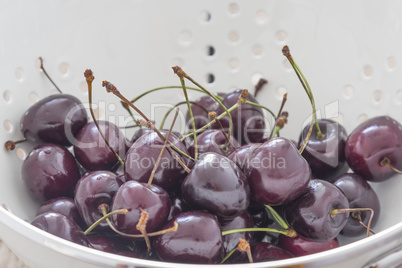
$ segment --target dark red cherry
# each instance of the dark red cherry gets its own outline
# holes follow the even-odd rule
[[[39,215],[48,212],[54,212],[62,214],[66,216],[71,219],[78,224],[81,228],[86,229],[87,227],[80,214],[77,208],[73,199],[72,198],[64,197],[59,197],[47,201],[40,207],[39,208],[36,215],[38,216]]]
[[[313,130],[306,146],[302,154],[309,164],[313,174],[321,179],[330,180],[335,177],[346,172],[348,168],[345,157],[345,146],[347,138],[347,133],[344,127],[340,124],[332,120],[326,119],[320,119],[318,122],[321,132],[326,136],[322,139],[318,138],[316,124],[313,124]],[[311,124],[310,124],[305,127],[300,135],[298,145],[299,149],[303,145]]]
[[[390,160],[390,164],[398,170],[402,170],[402,125],[391,117],[387,116],[380,116],[369,119],[357,126],[349,136],[347,140],[345,149],[346,159],[349,166],[354,172],[369,181],[378,182],[384,181],[396,174],[391,168],[381,165],[381,161],[386,157]]]
[[[33,219],[31,223],[32,225],[49,233],[78,244],[86,246],[89,246],[88,242],[86,237],[79,226],[72,220],[66,216],[59,213],[51,212],[47,212],[37,216]]]
[[[88,227],[100,219],[103,215],[99,210],[99,206],[102,204],[111,205],[114,195],[123,183],[119,176],[109,171],[93,171],[87,173],[77,182],[74,196],[74,200],[80,214]],[[97,226],[95,230],[98,231],[111,230],[107,222],[103,221]]]
[[[259,262],[268,261],[279,260],[288,259],[294,257],[291,253],[284,249],[270,243],[264,242],[260,242],[251,246],[251,251],[254,263],[255,262]]]
[[[248,168],[250,160],[255,149],[256,149],[262,144],[260,143],[249,143],[237,148],[228,156],[232,161],[236,163],[245,174],[249,173],[248,172],[247,168]]]
[[[87,122],[87,113],[80,100],[72,95],[66,94],[57,94],[48,96],[32,105],[24,114],[21,119],[20,127],[25,139],[36,142],[53,143],[65,146],[70,146],[75,137],[81,129]]]
[[[219,104],[211,97],[209,95],[205,95],[194,101],[195,104],[191,104],[191,107],[194,119],[196,129],[198,129],[209,123],[211,121],[208,115],[208,113],[213,111],[217,111]],[[188,111],[187,110],[186,117],[186,124],[189,129],[192,129],[192,123],[190,115]],[[226,93],[217,93],[216,95],[221,97],[225,97]]]
[[[348,200],[350,208],[371,208],[374,212],[374,213],[370,228],[374,227],[379,218],[380,212],[380,202],[377,195],[374,190],[367,181],[357,174],[348,173],[338,177],[333,183],[336,186],[344,193]],[[362,211],[358,212],[351,212],[348,221],[343,229],[342,228],[341,234],[348,236],[356,236],[367,233],[367,229],[359,223],[358,217],[360,217],[363,223],[368,227],[369,219],[372,213],[369,211]]]
[[[283,235],[279,235],[278,246],[286,250],[296,257],[322,252],[328,250],[339,247],[339,243],[336,237],[330,240],[323,242],[317,242],[306,239],[301,236],[291,237]]]
[[[31,196],[42,202],[59,197],[72,197],[74,192],[74,188],[80,176],[79,171],[74,156],[64,147],[60,145],[46,143],[37,146],[32,150],[24,161],[21,170],[22,178]]]
[[[132,144],[142,136],[145,134],[154,132],[154,131],[148,128],[142,127],[143,128],[139,128],[133,135],[129,143],[130,143],[130,147],[129,145],[130,148]]]
[[[258,204],[281,205],[290,202],[306,191],[311,175],[311,171],[307,162],[299,153],[297,149],[291,141],[284,138],[274,138],[264,143],[255,150],[249,164],[247,177],[249,181],[253,200]]]
[[[199,159],[195,164],[191,171],[182,183],[181,192],[183,200],[192,207],[199,209],[204,209],[220,217],[235,217],[239,215],[248,208],[250,201],[250,191],[247,179],[241,170],[236,164],[226,157],[216,153],[205,153],[200,155]]]
[[[109,148],[100,134],[94,122],[90,122],[84,126],[78,134],[74,143],[74,153],[79,163],[86,169],[91,171],[94,170],[111,170],[118,162],[118,160],[114,153]],[[113,150],[123,158],[126,150],[126,140],[120,129],[113,123],[106,121],[98,121],[101,130]]]
[[[235,149],[240,146],[237,140],[231,135],[229,139],[231,143],[227,143],[227,137],[223,134],[222,130],[216,129],[211,129],[205,131],[197,136],[197,142],[198,154],[209,152],[214,152],[222,155],[227,156],[232,153]],[[188,149],[190,156],[195,157],[195,145],[193,141]]]
[[[125,160],[125,177],[129,180],[134,180],[146,183],[149,179],[164,144],[157,134],[154,132],[141,136],[130,148],[127,153]],[[163,188],[169,192],[179,191],[181,183],[187,174],[187,173],[170,152],[166,149],[165,149],[157,169],[153,178],[153,183]],[[176,135],[169,135],[169,141],[183,152],[188,153],[186,148]],[[188,159],[178,153],[176,153],[186,165],[190,164]],[[167,133],[165,130],[160,132],[166,137]]]
[[[111,253],[115,253],[123,251],[130,250],[130,248],[134,248],[134,246],[133,242],[125,239],[119,236],[94,235],[91,235],[86,237],[91,247],[101,251]],[[138,256],[140,255],[139,253]]]
[[[248,104],[242,104],[240,107],[231,112],[232,119],[233,125],[233,134],[240,144],[243,145],[249,143],[257,143],[262,142],[264,135],[265,126],[264,115],[262,109]],[[231,107],[237,103],[243,90],[239,89],[233,92],[226,95],[226,97],[222,100],[222,104],[229,109]],[[229,126],[228,117],[223,117],[220,121],[222,125],[226,130]],[[247,100],[255,103],[259,103],[250,93],[247,97]],[[217,113],[218,115],[224,112],[223,108],[219,106]],[[219,126],[217,127],[215,123],[214,128],[219,128]]]
[[[203,211],[190,211],[178,215],[168,222],[162,229],[171,228],[176,220],[179,226],[176,232],[167,233],[157,237],[154,244],[156,252],[162,261],[199,264],[215,264],[221,262],[224,254],[221,232],[221,228],[218,221],[215,216]]]
[[[172,219],[175,216],[179,214],[190,210],[190,208],[183,200],[180,195],[174,195],[172,196],[171,197],[171,204],[172,204],[168,218],[168,220]]]
[[[116,193],[112,202],[111,211],[122,209],[127,209],[130,211],[126,214],[113,215],[112,220],[117,229],[122,232],[130,234],[140,234],[136,227],[141,217],[141,209],[149,213],[149,218],[146,225],[146,231],[149,233],[158,230],[167,220],[170,211],[171,205],[170,199],[168,194],[165,190],[155,185],[151,185],[148,189],[147,184],[135,181],[128,181],[122,185]]]
[[[336,237],[344,227],[349,217],[349,213],[341,213],[333,215],[335,209],[349,209],[349,203],[346,197],[341,190],[327,181],[317,179],[315,180],[311,180],[305,193],[289,204],[284,207],[285,218],[297,233],[305,238],[313,241],[322,242],[330,240]]]
[[[232,219],[220,219],[220,223],[222,228],[222,231],[226,231],[236,229],[247,228],[251,228],[255,227],[251,216],[249,212],[246,211],[238,216]],[[237,247],[240,238],[244,239],[250,244],[252,244],[254,237],[255,232],[239,232],[223,236],[223,246],[226,253],[227,254],[233,249]],[[225,261],[225,263],[236,263],[240,259],[247,258],[246,252],[236,250],[231,256],[230,258]]]

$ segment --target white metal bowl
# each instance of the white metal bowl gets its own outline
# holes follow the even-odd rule
[[[387,114],[402,122],[402,20],[402,2],[396,0],[378,1],[306,1],[261,1],[228,0],[186,1],[182,0],[160,1],[71,1],[38,1],[4,0],[0,2],[0,71],[1,83],[0,116],[3,128],[0,135],[2,141],[22,138],[19,128],[19,120],[24,111],[36,101],[54,92],[54,88],[38,68],[38,57],[42,56],[48,71],[63,91],[87,100],[86,85],[82,72],[90,67],[95,73],[94,99],[102,118],[126,123],[128,117],[115,97],[107,94],[100,85],[102,80],[110,80],[125,96],[134,97],[145,90],[160,86],[181,84],[170,68],[178,64],[191,76],[210,90],[228,92],[236,88],[248,88],[251,92],[261,76],[270,81],[258,97],[260,102],[275,111],[279,108],[283,92],[289,92],[286,107],[290,114],[289,123],[281,133],[285,137],[296,139],[304,124],[310,121],[311,109],[308,100],[296,76],[280,50],[286,43],[311,85],[321,117],[332,118],[342,123],[349,132],[359,123],[372,116]],[[33,145],[23,144],[14,152],[1,151],[0,203],[9,209],[0,208],[0,237],[22,261],[32,267],[170,267],[192,267],[189,265],[155,262],[118,256],[83,247],[50,235],[30,225],[38,206],[26,193],[20,174],[21,163]],[[365,267],[372,262],[388,268],[401,263],[402,255],[399,250],[402,244],[401,175],[382,183],[374,184],[382,205],[382,213],[376,228],[377,234],[357,241],[340,237],[342,247],[318,254],[281,261],[244,265],[240,267],[288,267],[301,264],[305,267]],[[168,106],[184,100],[180,89],[155,93],[141,99],[138,106],[159,123]],[[191,92],[189,96],[193,99],[200,95]]]

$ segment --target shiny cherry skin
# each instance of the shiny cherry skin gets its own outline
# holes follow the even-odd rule
[[[64,146],[70,146],[75,137],[78,133],[87,123],[87,113],[79,99],[69,94],[54,94],[40,100],[31,106],[23,115],[20,122],[20,128],[25,138],[30,141],[37,142],[58,144]]]
[[[339,123],[329,119],[319,119],[318,122],[321,132],[326,136],[322,139],[317,138],[317,131],[316,124],[313,124],[313,130],[306,146],[302,154],[309,164],[313,174],[319,178],[325,180],[330,180],[335,177],[346,172],[348,169],[345,156],[345,146],[347,138],[347,133],[344,127]],[[298,145],[299,149],[303,145],[311,124],[311,123],[305,127],[300,135]]]
[[[247,210],[233,219],[220,219],[220,223],[223,231],[245,228],[254,228],[253,218]],[[237,247],[240,238],[245,239],[250,245],[254,240],[254,234],[257,232],[240,232],[236,233],[223,236],[223,246],[226,254],[230,252],[233,249]],[[236,250],[231,256],[230,258],[225,261],[225,263],[236,263],[240,259],[245,258],[247,253]]]
[[[87,227],[80,214],[77,208],[73,199],[68,197],[59,197],[47,201],[39,207],[36,216],[48,212],[54,212],[59,213],[66,216],[71,219],[78,224],[81,228],[86,229]]]
[[[204,209],[220,217],[227,217],[232,218],[238,216],[248,208],[250,201],[250,189],[246,177],[236,164],[226,157],[216,153],[204,153],[199,156],[199,158],[190,172],[182,183],[181,194],[184,201],[194,208],[199,209]]]
[[[301,236],[291,237],[283,235],[279,235],[278,246],[286,250],[296,257],[322,252],[328,250],[339,247],[339,243],[336,237],[330,240],[323,242],[317,242],[306,239]]]
[[[148,128],[143,127],[141,128],[140,128],[136,131],[134,133],[129,143],[130,143],[130,147],[129,145],[130,148],[132,144],[142,136],[145,134],[154,132],[154,131]]]
[[[402,171],[402,125],[394,119],[388,116],[379,116],[367,120],[355,128],[349,136],[346,143],[345,152],[347,162],[352,170],[357,174],[369,181],[378,182],[384,181],[397,174],[387,166],[381,166],[381,162],[386,156],[390,161],[391,165],[397,169]]]
[[[233,152],[237,148],[240,146],[237,140],[231,135],[229,139],[230,141],[227,146],[223,146],[227,143],[227,137],[223,134],[222,130],[215,129],[211,129],[205,131],[197,136],[197,142],[198,154],[209,152],[214,152],[222,155],[227,156]],[[188,149],[190,156],[195,157],[195,145],[193,141]]]
[[[153,170],[160,153],[163,146],[163,142],[155,132],[142,135],[130,148],[127,153],[125,160],[125,177],[129,180],[135,180],[141,182],[147,183]],[[175,192],[179,191],[181,183],[187,174],[187,173],[170,152],[166,149],[165,149],[157,169],[153,178],[153,183],[163,188],[169,192]],[[169,141],[182,151],[188,154],[187,149],[177,136],[172,134],[173,135],[169,135]],[[178,153],[175,154],[188,166],[190,165],[189,159]],[[166,137],[167,133],[165,130],[160,132]]]
[[[111,212],[120,209],[127,209],[130,211],[126,214],[112,215],[112,221],[119,231],[130,234],[141,234],[136,228],[141,216],[141,209],[149,213],[149,218],[146,225],[146,230],[148,233],[156,231],[166,222],[170,211],[171,205],[170,199],[168,193],[160,187],[152,184],[148,189],[147,184],[131,180],[124,183],[115,194],[111,208]]]
[[[217,111],[218,107],[219,107],[219,103],[215,101],[212,97],[208,95],[204,95],[196,100],[191,105],[191,107],[194,119],[196,129],[198,129],[209,123],[211,121],[209,117],[208,113],[213,111]],[[192,129],[192,123],[190,115],[188,111],[187,110],[186,117],[186,124],[188,128],[188,129]],[[216,95],[221,97],[225,97],[227,95],[224,93],[217,93]]]
[[[80,214],[88,227],[100,219],[103,215],[99,210],[99,206],[102,204],[111,205],[114,195],[123,183],[119,176],[109,171],[92,171],[85,174],[77,183],[75,189],[74,200]],[[109,231],[110,229],[107,222],[103,220],[95,229],[95,231]]]
[[[311,177],[311,171],[307,162],[299,153],[297,149],[290,140],[283,138],[274,138],[264,143],[255,150],[249,164],[247,177],[249,181],[253,200],[260,205],[268,204],[269,205],[282,205],[290,202],[305,192]]]
[[[96,235],[91,235],[87,236],[87,239],[91,247],[98,250],[105,252],[112,253],[116,253],[122,251],[130,250],[130,248],[134,248],[134,246],[133,242],[125,239],[120,236],[110,236],[95,234]]]
[[[260,143],[249,143],[235,149],[228,157],[239,166],[242,171],[246,174],[248,173],[248,169],[249,163],[254,151],[262,144]]]
[[[233,125],[233,134],[240,144],[243,145],[249,143],[257,143],[262,142],[264,135],[265,126],[264,115],[262,109],[248,104],[243,104],[233,111],[231,113]],[[222,100],[222,104],[229,109],[231,107],[237,103],[243,90],[239,89],[233,92],[226,95],[226,97]],[[220,121],[222,125],[226,131],[229,126],[228,117],[223,117]],[[259,103],[250,93],[247,97],[247,100],[255,103]],[[219,106],[216,114],[220,114],[224,112],[223,108]],[[213,128],[220,128],[220,127],[215,124]]]
[[[47,143],[35,146],[24,161],[21,170],[22,178],[31,196],[42,202],[59,197],[72,197],[74,192],[74,188],[80,176],[78,168],[74,157],[65,147],[54,144]]]
[[[156,238],[154,245],[156,252],[162,261],[173,262],[199,264],[214,264],[222,262],[224,252],[220,225],[216,217],[209,213],[202,211],[190,211],[179,214],[164,225],[163,229],[172,227],[174,222],[177,222],[179,226],[177,231],[161,235]]]
[[[170,196],[171,200],[171,204],[172,204],[168,218],[168,220],[172,219],[175,216],[181,213],[191,210],[191,209],[183,200],[179,195],[174,194]]]
[[[251,251],[254,263],[255,262],[259,262],[268,261],[279,260],[288,259],[294,257],[291,253],[287,251],[287,250],[270,243],[264,242],[260,242],[251,246]]]
[[[336,186],[344,193],[348,200],[350,208],[371,208],[374,212],[374,213],[370,228],[373,228],[378,220],[380,215],[380,202],[376,193],[367,181],[357,174],[347,173],[340,176],[332,183]],[[360,217],[363,223],[367,226],[371,215],[370,211],[362,211],[358,212],[351,212],[348,221],[340,233],[346,236],[358,236],[366,233],[367,229],[359,223],[359,220],[353,215]]]
[[[66,216],[59,213],[51,212],[47,212],[37,216],[33,219],[31,223],[32,225],[49,233],[78,244],[86,246],[89,246],[89,244],[86,237],[79,226],[71,219]]]
[[[78,162],[86,169],[90,171],[97,170],[111,170],[118,162],[118,160],[114,153],[109,148],[100,134],[94,122],[87,123],[77,135],[76,139],[73,144],[74,146],[74,154]],[[102,132],[113,150],[124,159],[126,148],[126,140],[123,133],[121,131],[116,125],[110,122],[99,120],[98,123]]]
[[[308,186],[307,192],[302,195],[292,202],[284,207],[284,212],[285,218],[292,228],[301,236],[312,241],[323,242],[333,239],[337,236],[346,224],[350,213],[342,213],[336,214],[333,218],[331,215],[334,209],[349,209],[349,203],[346,197],[341,190],[327,181],[317,179],[315,180],[311,180]]]

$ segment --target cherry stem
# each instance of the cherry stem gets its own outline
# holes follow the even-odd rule
[[[254,97],[256,98],[258,94],[264,86],[264,85],[268,83],[269,82],[265,79],[263,78],[260,78],[258,82],[255,86],[255,88]]]
[[[167,134],[162,148],[156,162],[154,167],[149,178],[147,187],[150,188],[151,185],[155,174],[158,167],[163,154],[165,149],[174,125],[176,121],[179,111],[178,107],[176,110],[176,111],[173,121],[169,130]]]
[[[301,151],[303,151],[310,137],[312,129],[312,126],[315,122],[317,130],[317,138],[321,140],[325,138],[325,135],[322,133],[318,123],[314,98],[310,87],[307,81],[307,80],[294,60],[290,53],[290,51],[289,47],[285,45],[282,49],[282,51],[283,55],[287,57],[287,58],[294,70],[299,79],[309,98],[311,103],[313,112],[311,125],[305,141],[302,147],[301,146]]]
[[[137,107],[121,94],[117,88],[114,85],[107,81],[103,81],[101,86],[105,87],[108,93],[112,93],[130,106],[138,113],[143,117],[146,122],[148,127],[151,129],[156,132],[160,139],[164,142],[165,138],[161,133],[154,125],[151,120],[149,120],[147,116],[140,111]],[[166,147],[169,151],[178,162],[185,170],[188,174],[191,171],[183,162],[175,152],[174,150],[191,159],[195,160],[183,152],[174,145],[169,141],[170,146]]]
[[[109,206],[106,204],[100,204],[98,208],[102,213],[103,215],[103,217],[102,217],[92,224],[84,233],[84,235],[87,235],[103,221],[109,218],[110,216],[118,214],[126,214],[128,211],[128,209],[121,209],[113,211],[109,213],[107,213],[109,210]],[[104,210],[105,213],[103,213]]]
[[[90,113],[92,118],[101,136],[110,150],[111,150],[118,160],[123,169],[124,169],[124,163],[120,156],[113,149],[106,138],[101,129],[97,121],[93,110],[92,103],[92,83],[95,78],[91,69],[86,69],[84,73],[84,76],[86,79],[88,90],[88,94]]]
[[[229,136],[228,136],[223,127],[219,119],[215,122],[217,122],[221,129],[221,131],[224,136],[226,140],[225,144],[221,145],[221,147],[226,153],[228,149],[229,144],[230,145],[236,150],[236,148],[230,140]],[[216,112],[212,111],[208,113],[209,118],[212,120],[216,118]]]
[[[372,234],[376,234],[376,232],[363,223],[362,219],[361,218],[361,214],[358,212],[354,212],[356,213],[352,213],[352,217],[357,218],[355,219],[359,220],[359,224],[361,224],[364,228],[369,229]]]
[[[149,213],[141,209],[141,214],[140,219],[137,225],[136,224],[136,229],[141,232],[141,233],[144,237],[147,247],[147,257],[149,256],[151,249],[151,243],[149,238],[147,234],[146,227],[147,222],[149,218]]]
[[[391,160],[388,157],[384,157],[382,161],[380,163],[381,166],[385,166],[390,168],[391,169],[395,172],[402,175],[402,171],[401,171],[397,169],[391,164]]]
[[[281,228],[286,229],[284,230],[290,229],[290,227],[284,219],[277,213],[275,209],[274,209],[269,205],[264,205],[265,207],[268,211],[275,221]]]
[[[276,120],[277,117],[275,115],[271,110],[264,106],[257,103],[256,103],[249,101],[247,101],[246,99],[245,104],[247,104],[263,109],[270,113],[275,120]]]
[[[280,108],[279,109],[277,116],[275,117],[276,119],[275,118],[275,123],[271,131],[270,138],[271,139],[276,135],[280,136],[279,135],[279,129],[276,129],[277,123],[277,121],[281,114],[284,106],[287,100],[287,94],[286,92],[283,96]],[[278,132],[274,134],[275,131],[277,131]]]
[[[9,140],[5,142],[5,148],[9,151],[11,151],[15,149],[16,145],[17,144],[22,143],[26,141],[27,141],[27,139],[24,139],[16,141]]]
[[[160,129],[163,129],[164,125],[165,122],[167,118],[174,109],[179,106],[188,103],[185,101],[175,104],[172,108],[171,107],[165,115],[161,122]],[[193,105],[195,105],[201,109],[206,113],[208,113],[208,112],[204,107],[197,103],[192,101],[189,102]]]
[[[42,57],[39,57],[40,64],[40,68],[44,73],[45,75],[48,79],[55,87],[60,94],[64,93],[60,90],[60,89],[51,78],[46,71],[43,64],[43,60]]]
[[[283,128],[286,123],[287,125],[288,112],[284,111],[280,116],[279,115],[276,121],[275,120],[275,125],[273,130],[270,136],[270,140],[271,139],[277,135],[279,135],[279,130]]]
[[[355,213],[361,214],[360,213],[360,212],[365,211],[370,211],[370,215],[367,227],[367,237],[371,236],[370,235],[370,230],[371,224],[374,214],[374,210],[370,208],[349,208],[347,209],[332,209],[331,212],[331,218],[334,218],[337,214],[342,213],[348,213],[352,212],[352,217],[357,218]],[[359,215],[359,217],[358,220],[360,217]],[[360,220],[361,222],[361,219]]]
[[[122,101],[121,100],[121,104],[123,107],[129,114],[134,121],[135,122],[138,124],[136,125],[140,127],[142,126],[139,124],[137,122],[129,106],[126,102]]]
[[[183,77],[189,80],[190,81],[211,97],[222,107],[227,114],[229,118],[229,127],[228,134],[230,138],[230,136],[232,132],[232,127],[233,123],[232,121],[232,117],[230,113],[227,108],[223,105],[220,99],[215,95],[211,93],[201,85],[189,76],[183,71],[181,67],[177,66],[175,66],[171,68],[175,71],[173,72],[180,77]]]
[[[297,235],[297,234],[294,230],[290,228],[286,229],[282,229],[266,228],[242,228],[240,229],[236,229],[224,231],[222,232],[222,236],[223,236],[235,233],[244,232],[271,232],[278,233],[291,237],[296,237]]]
[[[186,100],[187,106],[190,116],[193,130],[194,144],[194,159],[196,159],[198,158],[198,154],[197,137],[195,123],[194,119],[190,102],[188,96],[185,84],[184,77],[179,75],[179,77],[182,87],[184,95]]]
[[[238,245],[240,244],[237,244],[223,259],[221,262],[221,264],[222,264],[232,256],[234,252],[238,249]]]
[[[241,251],[246,252],[248,257],[249,263],[253,263],[253,260],[249,243],[244,239],[243,238],[239,238],[238,249]]]

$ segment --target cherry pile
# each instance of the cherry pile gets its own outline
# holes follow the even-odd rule
[[[88,86],[91,121],[83,105],[76,97],[62,93],[44,98],[30,107],[21,117],[21,130],[25,141],[40,143],[29,154],[22,165],[22,178],[31,196],[41,204],[32,225],[60,237],[87,247],[125,256],[171,262],[210,264],[219,263],[243,263],[278,260],[311,254],[338,247],[338,235],[352,236],[375,235],[374,227],[380,216],[380,205],[378,197],[368,182],[379,182],[387,180],[402,170],[402,125],[388,116],[379,116],[365,121],[348,134],[342,125],[329,119],[316,119],[313,93],[285,45],[283,52],[293,67],[312,105],[313,121],[301,131],[299,141],[293,141],[279,135],[280,129],[286,125],[289,114],[284,110],[287,94],[277,115],[262,105],[246,90],[212,94],[195,81],[179,67],[173,67],[174,73],[179,77],[186,101],[177,105],[187,105],[187,134],[172,131],[179,110],[173,109],[175,116],[169,129],[158,128],[134,104],[138,97],[130,101],[123,96],[113,84],[103,80],[102,86],[121,100],[131,115],[133,109],[142,119],[135,119],[138,129],[132,137],[125,137],[120,128],[111,122],[96,120],[92,108],[92,84],[95,77],[89,68],[84,73]],[[195,90],[206,94],[195,101],[188,100],[187,90]],[[274,126],[268,127],[264,109],[275,122]],[[12,150],[19,142],[6,141],[6,148]],[[185,80],[194,83],[195,88],[185,86]]]

